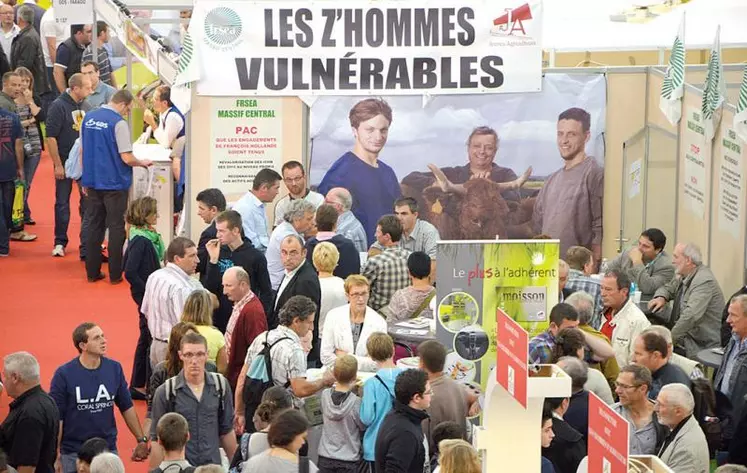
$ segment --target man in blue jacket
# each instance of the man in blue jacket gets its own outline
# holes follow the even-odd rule
[[[116,92],[108,104],[87,114],[84,120],[81,133],[83,173],[81,183],[86,190],[88,201],[86,213],[90,231],[87,245],[86,273],[90,283],[105,278],[101,271],[101,254],[98,250],[103,241],[106,229],[109,228],[109,278],[113,285],[122,281],[122,255],[125,238],[124,216],[127,206],[128,192],[132,182],[132,166],[149,167],[152,162],[135,158],[132,152],[131,136],[129,126],[123,117],[127,116],[132,107],[133,96],[127,89]]]

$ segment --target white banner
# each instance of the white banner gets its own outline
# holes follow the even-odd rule
[[[211,134],[211,149],[210,153],[212,186],[221,189],[225,194],[244,193],[251,188],[254,177],[259,170],[267,168],[279,171],[282,165],[282,99],[278,98],[245,99],[218,98],[211,100],[210,124]]]
[[[705,213],[706,177],[706,163],[709,159],[710,147],[706,145],[704,123],[701,111],[695,107],[688,107],[686,116],[684,177],[683,181],[685,202],[685,206],[699,218],[703,218]]]
[[[93,24],[93,0],[53,0],[54,14],[56,22],[67,27],[78,24]]]
[[[202,71],[197,89],[199,95],[226,95],[291,96],[384,94],[389,95],[455,94],[535,92],[541,90],[542,66],[541,34],[542,6],[541,0],[472,0],[467,2],[414,0],[410,2],[392,1],[360,1],[344,3],[345,8],[333,8],[343,4],[324,1],[298,2],[252,2],[199,0],[195,3],[190,30],[194,37]]]
[[[734,238],[738,240],[743,224],[741,211],[742,205],[741,199],[742,193],[742,149],[734,129],[722,127],[722,145],[723,153],[719,175],[720,186],[719,199],[719,228],[730,233]]]

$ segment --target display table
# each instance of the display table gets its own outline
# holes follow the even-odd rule
[[[699,351],[695,357],[700,363],[707,367],[713,368],[715,369],[720,367],[724,353],[723,348],[710,348]]]
[[[407,320],[388,324],[388,333],[392,338],[396,342],[404,343],[410,345],[418,345],[424,341],[431,340],[436,338],[435,332],[431,328],[432,323],[428,326],[416,328],[411,320]]]
[[[525,409],[502,387],[497,382],[495,368],[490,372],[486,391],[483,418],[483,426],[476,428],[474,444],[479,449],[484,451],[483,466],[484,470],[489,472],[536,473],[541,470],[541,419],[544,400],[549,397],[571,397],[571,380],[557,365],[540,365],[540,372],[528,378],[527,395],[527,408]]]
[[[151,160],[154,164],[147,169],[139,167],[133,168],[133,183],[130,190],[130,201],[146,196],[156,199],[159,218],[156,225],[156,230],[161,236],[167,248],[173,237],[174,223],[172,218],[174,205],[174,182],[171,166],[170,151],[159,145],[135,143],[133,147],[133,153],[136,158]]]

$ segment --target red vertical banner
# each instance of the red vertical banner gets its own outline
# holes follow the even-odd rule
[[[496,328],[497,332],[497,353],[496,370],[497,382],[526,409],[527,405],[528,365],[528,333],[506,313],[498,307]]]
[[[628,473],[629,442],[629,423],[612,409],[594,393],[589,392],[588,446],[588,471],[603,473]]]

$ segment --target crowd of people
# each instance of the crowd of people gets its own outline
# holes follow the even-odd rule
[[[355,215],[352,191],[326,178],[318,192],[309,188],[303,164],[289,160],[279,171],[264,168],[254,176],[251,189],[230,207],[220,189],[205,189],[195,195],[197,214],[207,226],[196,242],[180,235],[166,244],[155,228],[160,217],[154,198],[128,199],[134,168],[152,165],[135,157],[127,118],[136,100],[129,91],[116,89],[107,24],[97,23],[97,52],[90,46],[93,25],[72,25],[69,35],[55,22],[53,8],[45,11],[28,1],[21,6],[0,5],[0,72],[3,81],[0,96],[0,256],[10,255],[10,243],[36,241],[28,196],[43,149],[52,159],[55,181],[53,257],[66,257],[72,187],[80,189],[80,256],[91,284],[106,278],[101,266],[106,258],[110,283],[128,282],[138,316],[139,332],[129,382],[120,363],[108,357],[104,326],[84,321],[71,332],[76,356],[55,370],[48,394],[40,386],[38,361],[27,351],[4,356],[1,389],[14,400],[0,430],[0,473],[12,467],[20,472],[124,472],[117,444],[116,407],[137,444],[131,459],[148,462],[151,470],[264,472],[323,471],[478,473],[482,468],[479,454],[471,445],[471,418],[481,413],[478,395],[444,373],[448,348],[434,339],[408,348],[419,355],[419,368],[402,369],[387,324],[421,316],[432,318],[439,229],[421,218],[418,198],[402,197],[396,179],[381,184],[390,198],[363,222]],[[630,422],[630,453],[656,455],[676,472],[708,472],[712,456],[721,464],[746,465],[747,325],[747,286],[727,300],[696,245],[679,242],[669,256],[664,233],[654,227],[641,233],[638,243],[601,269],[601,216],[584,222],[593,231],[579,239],[573,227],[555,221],[565,258],[559,263],[560,302],[549,310],[549,328],[529,341],[529,358],[535,364],[556,363],[572,380],[572,396],[545,400],[540,439],[544,472],[575,473],[587,455],[590,392],[595,394]],[[185,118],[172,102],[169,86],[155,90],[152,112],[144,113],[149,136],[171,150],[175,188],[174,212],[184,208]],[[384,101],[369,99],[350,112],[357,146],[334,167],[338,174],[357,169],[376,177],[360,156],[378,157],[362,137],[368,122],[380,127],[367,134],[385,133],[392,113]],[[590,117],[580,109],[570,109],[559,117],[559,131],[570,123],[580,131],[562,157],[596,176],[588,205],[601,212],[601,173],[582,151]],[[723,359],[712,381],[697,360],[698,352],[723,346]],[[474,152],[493,167],[498,138],[494,130],[480,126],[467,141],[493,142],[492,152]],[[24,219],[13,222],[11,206],[19,179],[24,185]],[[323,421],[313,426],[305,407],[311,396],[317,398]],[[540,193],[539,219],[553,202],[550,190]],[[467,178],[485,178],[490,172],[466,167]],[[146,414],[141,420],[133,403],[146,402]],[[267,219],[268,206],[276,201],[273,221]],[[102,255],[102,243],[108,230],[107,256]],[[282,180],[289,194],[278,200]],[[724,465],[720,471],[739,471],[738,466]]]
[[[666,237],[660,229],[651,228],[642,232],[637,243],[605,266],[601,274],[595,274],[596,262],[591,251],[583,247],[570,247],[560,265],[560,302],[550,312],[548,329],[529,341],[529,356],[532,363],[556,363],[571,377],[572,393],[569,398],[546,399],[543,420],[543,471],[574,473],[586,463],[589,415],[589,396],[592,392],[630,423],[629,452],[638,455],[656,455],[674,471],[709,472],[712,458],[722,467],[721,471],[736,471],[731,465],[745,465],[743,432],[747,427],[747,413],[743,409],[746,390],[742,384],[745,359],[744,341],[747,337],[747,287],[742,287],[726,301],[718,283],[695,245],[684,243],[676,244],[671,255],[665,251]],[[721,348],[723,356],[712,378],[698,360],[698,353]]]

